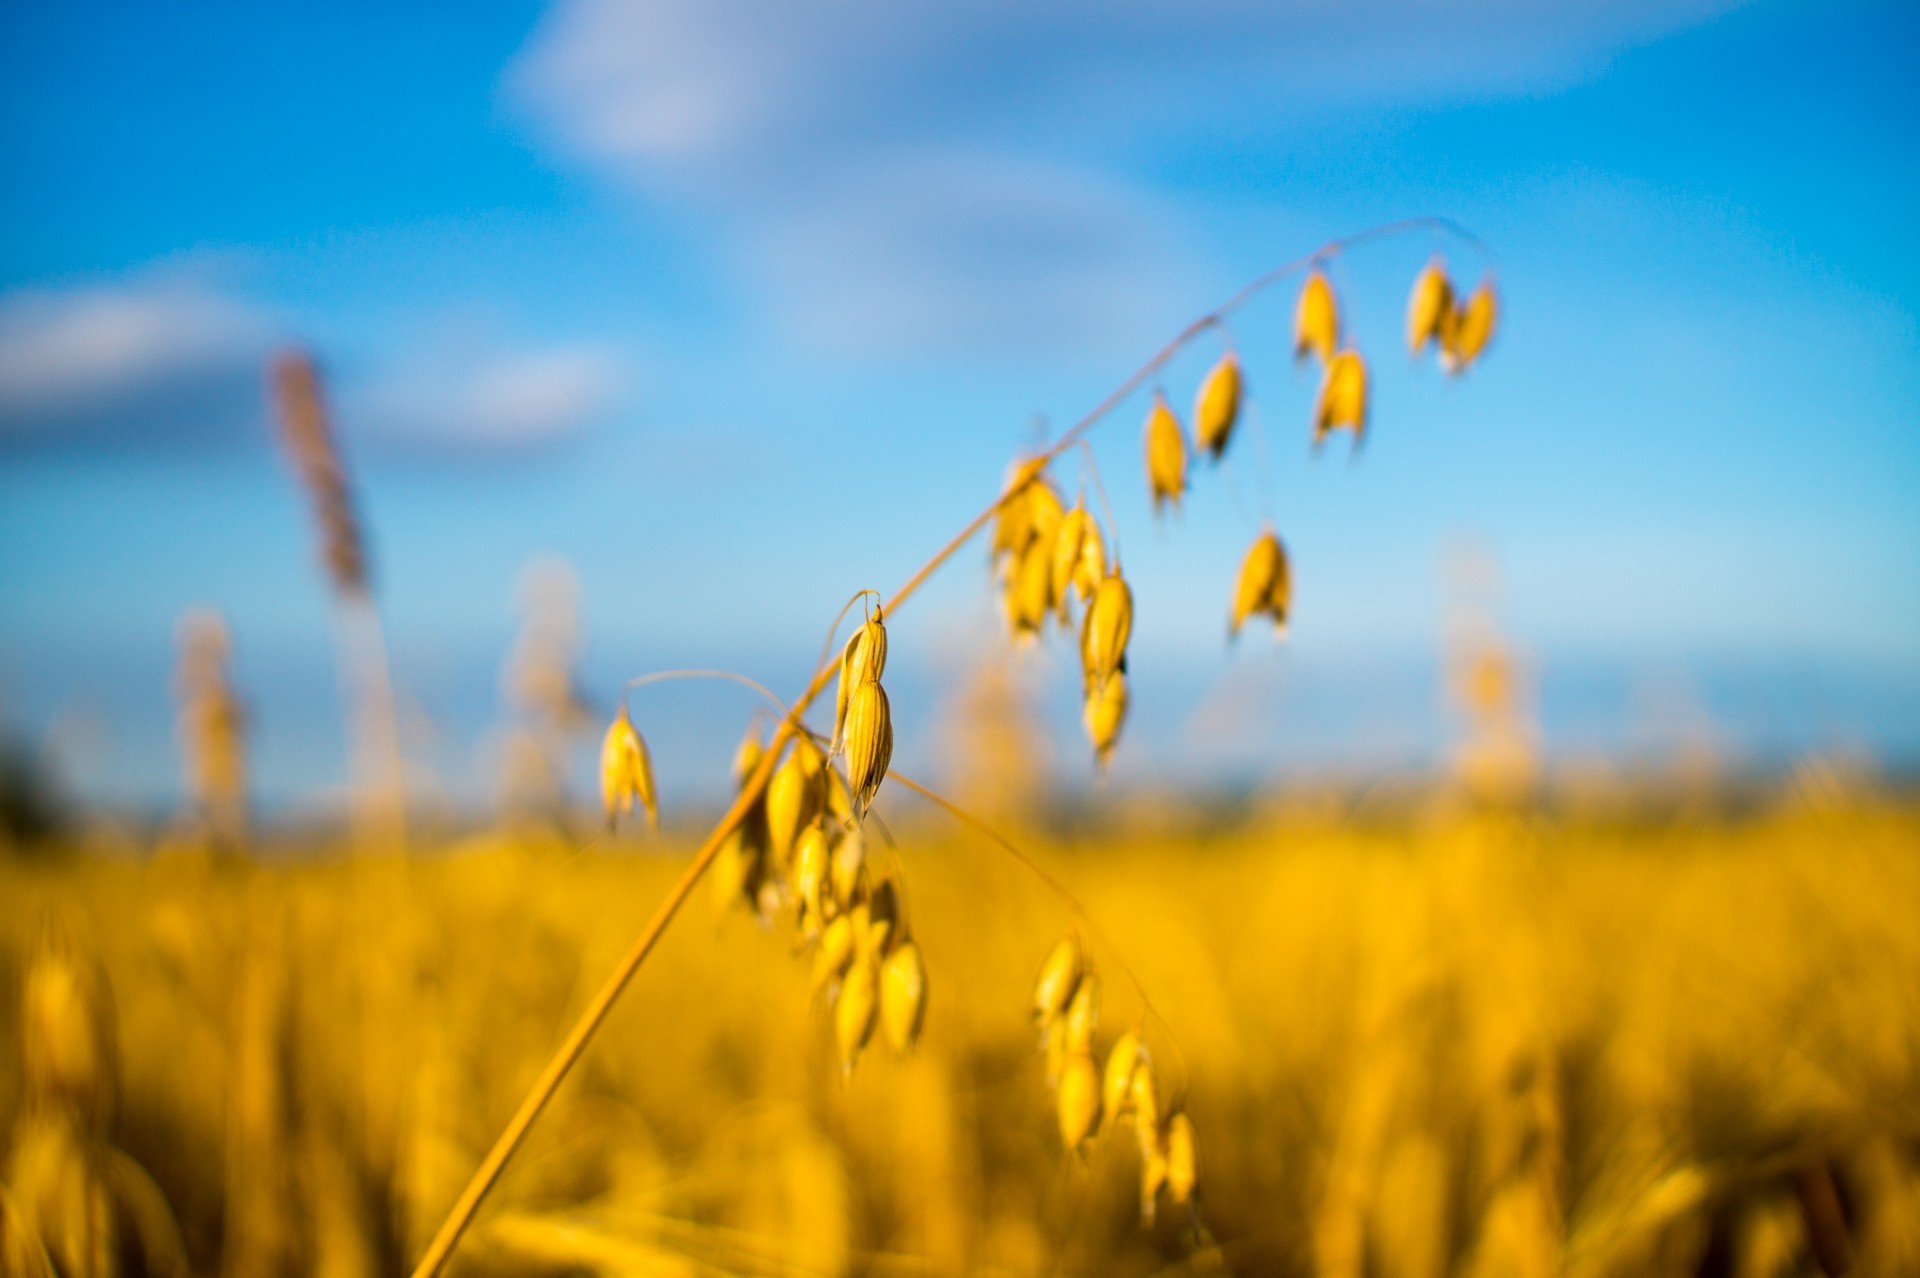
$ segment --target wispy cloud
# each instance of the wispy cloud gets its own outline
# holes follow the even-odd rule
[[[62,449],[102,447],[160,450],[230,445],[241,439],[263,437],[267,417],[262,370],[273,349],[302,335],[302,324],[205,279],[164,273],[68,289],[31,289],[0,295],[0,449]],[[374,449],[412,456],[489,456],[548,446],[589,425],[611,405],[623,383],[623,360],[601,346],[553,344],[529,346],[460,329],[456,337],[432,336],[371,359],[335,360],[330,389],[346,436]]]
[[[507,86],[555,147],[654,199],[697,212],[724,262],[764,289],[767,309],[803,338],[877,351],[1077,345],[1085,327],[1111,332],[1129,310],[1150,307],[1188,268],[1167,246],[1191,240],[1139,172],[1157,144],[1200,130],[1257,127],[1313,107],[1541,92],[1591,74],[1617,53],[1731,8],[1729,0],[1582,0],[1552,5],[1530,0],[1336,0],[1207,6],[1148,0],[1094,7],[1058,0],[927,6],[857,0],[802,7],[751,0],[561,0],[508,72]]]
[[[257,307],[190,281],[168,280],[92,286],[67,290],[24,290],[0,296],[0,443],[15,446],[56,445],[78,439],[155,444],[206,443],[230,431],[234,416],[258,404],[260,363],[274,336],[273,320]]]

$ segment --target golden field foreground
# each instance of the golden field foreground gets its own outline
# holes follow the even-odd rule
[[[1920,1273],[1920,807],[1867,796],[1817,804],[1797,789],[1738,814],[1651,818],[1411,812],[1365,817],[1348,800],[1275,806],[1228,825],[1173,815],[1019,840],[1084,902],[1107,995],[1098,1051],[1142,1016],[1123,969],[1131,967],[1167,1023],[1144,1025],[1171,1102],[1183,1095],[1198,1136],[1200,1229],[1169,1205],[1141,1225],[1136,1143],[1124,1132],[1064,1154],[1027,1006],[1036,969],[1074,914],[1006,853],[902,796],[894,820],[931,992],[918,1051],[903,1061],[877,1041],[846,1080],[792,930],[702,904],[666,936],[488,1203],[454,1263],[458,1272],[812,1275],[848,1273],[1478,1275]],[[35,1273],[26,1220],[70,1273],[393,1274],[410,1265],[574,1016],[685,864],[642,840],[580,851],[552,836],[494,834],[399,859],[346,861],[287,846],[254,863],[185,853],[0,857],[0,1096],[5,1264]],[[91,1060],[87,1007],[111,1030]]]

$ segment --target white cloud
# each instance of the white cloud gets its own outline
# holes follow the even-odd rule
[[[341,413],[374,445],[404,452],[505,453],[552,444],[587,426],[608,408],[623,385],[622,364],[610,351],[595,347],[558,347],[519,351],[490,344],[418,353],[358,385],[350,384],[341,390]]]
[[[65,290],[31,289],[0,295],[0,447],[205,447],[267,436],[269,415],[263,370],[272,351],[304,327],[198,277],[163,272]],[[562,345],[531,347],[457,331],[450,340],[443,325],[425,340],[400,344],[370,360],[320,347],[343,435],[373,447],[397,452],[494,454],[550,444],[584,427],[608,408],[621,387],[623,363],[606,348]]]
[[[1111,333],[1128,311],[1159,310],[1186,267],[1168,247],[1190,241],[1166,208],[1112,160],[1116,152],[1195,130],[1241,127],[1311,105],[1539,92],[1593,73],[1615,54],[1729,7],[1729,0],[1465,0],[1306,0],[1288,5],[1135,0],[1096,7],[1064,0],[990,0],[956,7],[845,0],[798,6],[766,0],[560,0],[508,72],[507,86],[557,148],[650,196],[693,211],[750,288],[771,281],[770,310],[804,339],[869,351],[1079,346],[1089,331]]]
[[[242,382],[252,385],[274,327],[262,310],[192,282],[171,279],[62,290],[32,289],[0,296],[0,438],[18,442],[104,432],[123,437],[179,435],[200,438],[216,427],[203,417]]]

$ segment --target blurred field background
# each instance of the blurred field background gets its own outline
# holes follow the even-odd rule
[[[790,930],[697,908],[669,936],[498,1190],[457,1263],[467,1273],[743,1274],[1216,1272],[1345,1275],[1811,1275],[1823,1245],[1870,1274],[1912,1274],[1920,1264],[1920,811],[1815,769],[1734,809],[1489,812],[1438,799],[1364,806],[1337,795],[1294,796],[1221,823],[1149,807],[1118,823],[1024,835],[1119,944],[1176,1037],[1202,1160],[1200,1208],[1218,1248],[1193,1251],[1177,1212],[1141,1228],[1132,1138],[1101,1138],[1083,1162],[1061,1152],[1025,1003],[1038,958],[1070,918],[1013,860],[904,799],[891,806],[933,991],[924,1039],[904,1062],[876,1046],[845,1084]],[[5,860],[0,982],[29,981],[43,916],[57,920],[118,1052],[98,1065],[99,1114],[63,1138],[45,1132],[63,1110],[25,1102],[17,1052],[0,1071],[0,1113],[10,1128],[7,1210],[59,1222],[92,1176],[105,1176],[117,1263],[62,1273],[394,1273],[411,1261],[573,1014],[678,871],[678,857],[629,848],[580,852],[572,841],[532,831],[473,835],[411,862],[350,863],[290,846],[272,863],[223,858],[181,847],[130,860],[73,848]],[[1103,1044],[1140,1013],[1109,955],[1095,949],[1109,988]],[[34,1043],[11,997],[0,1003],[6,1041]],[[1177,1086],[1168,1042],[1150,1027],[1166,1087]],[[55,1180],[45,1141],[77,1141]]]

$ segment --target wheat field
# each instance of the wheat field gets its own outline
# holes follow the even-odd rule
[[[1172,809],[1118,824],[1019,835],[1043,868],[1069,881],[1118,953],[1093,952],[1109,979],[1101,1046],[1143,1014],[1119,967],[1132,969],[1164,1021],[1144,1023],[1169,1093],[1183,1093],[1200,1143],[1198,1213],[1139,1222],[1134,1142],[1100,1135],[1077,1157],[1061,1149],[1026,1004],[1035,969],[1070,911],[997,847],[904,800],[891,817],[932,982],[925,1032],[911,1057],[870,1049],[846,1079],[791,931],[702,900],[644,970],[481,1214],[455,1266],[468,1273],[736,1274],[1217,1272],[1340,1275],[1797,1275],[1842,1258],[1869,1275],[1920,1272],[1920,810],[1905,802],[1789,787],[1740,811],[1654,817],[1416,807],[1372,818],[1337,799],[1281,803],[1229,824]],[[16,1224],[23,1212],[57,1220],[91,1174],[105,1184],[107,1249],[61,1272],[376,1274],[405,1271],[589,990],[683,865],[684,846],[596,845],[530,829],[476,835],[405,860],[351,860],[292,843],[246,861],[175,846],[143,859],[70,852],[0,861],[0,983],[19,991],[53,930],[107,1029],[97,1121],[73,1125],[64,1153],[24,1094],[20,1051],[0,1060],[0,1113],[9,1138],[10,1265],[33,1272]],[[47,1031],[11,996],[0,1003],[6,1043]]]

